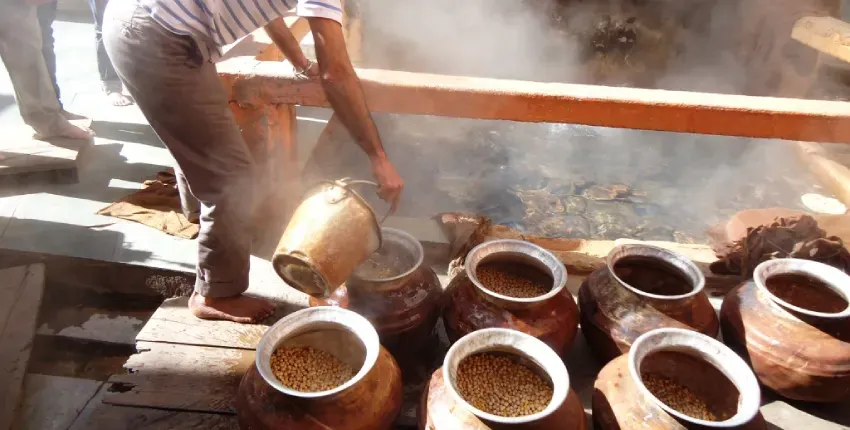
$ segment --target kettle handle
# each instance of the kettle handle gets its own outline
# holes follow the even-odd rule
[[[351,178],[344,178],[336,181],[341,187],[346,188],[352,185],[371,185],[377,188],[380,186],[376,182],[365,180],[351,180]],[[390,215],[390,211],[392,210],[392,206],[386,213],[379,222],[379,225],[382,225]]]

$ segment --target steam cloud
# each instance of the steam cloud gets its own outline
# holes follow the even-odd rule
[[[703,241],[705,228],[744,208],[778,206],[801,208],[799,196],[806,192],[826,193],[797,160],[786,142],[615,129],[562,124],[536,124],[375,114],[390,155],[407,181],[403,208],[408,216],[425,216],[444,210],[476,210],[531,232],[549,235]],[[799,16],[830,11],[819,0],[734,1],[542,0],[438,0],[418,1],[368,0],[361,5],[366,25],[364,44],[368,67],[446,74],[527,80],[585,83],[755,95],[776,94],[801,97],[797,70],[782,72],[778,61],[805,64],[807,51],[782,48],[790,38],[790,27]],[[577,201],[569,195],[588,196],[588,188],[624,183],[635,192],[617,201]],[[368,175],[364,157],[350,144],[339,176]],[[547,196],[547,192],[564,202],[566,209]],[[574,205],[588,205],[579,212]]]

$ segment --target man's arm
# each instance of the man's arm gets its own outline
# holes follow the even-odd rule
[[[298,71],[302,71],[309,76],[313,77],[317,75],[317,70],[309,70],[311,64],[304,54],[298,42],[292,33],[288,28],[282,18],[276,18],[264,26],[264,29],[275,44]]]
[[[358,145],[366,152],[372,164],[373,173],[379,184],[378,194],[385,200],[393,203],[392,212],[396,209],[404,183],[390,162],[385,152],[379,135],[366,104],[361,85],[348,56],[341,25],[334,20],[323,18],[307,18],[313,34],[322,85],[326,93],[327,98],[335,113],[346,127]]]

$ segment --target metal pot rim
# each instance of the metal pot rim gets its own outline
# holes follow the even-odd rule
[[[302,309],[292,313],[282,318],[267,330],[260,340],[256,348],[255,363],[258,371],[267,384],[284,394],[299,398],[310,399],[327,397],[332,396],[346,390],[361,381],[371,370],[374,366],[380,353],[380,344],[377,332],[369,321],[364,317],[354,312],[339,307],[321,306]],[[270,357],[277,347],[286,339],[304,332],[299,330],[308,328],[317,323],[332,325],[347,331],[357,337],[363,344],[365,351],[364,362],[354,377],[334,389],[318,392],[301,392],[284,386],[273,374],[270,363]]]
[[[850,276],[836,268],[816,261],[790,258],[784,258],[765,261],[759,264],[754,271],[753,280],[757,288],[779,306],[796,313],[813,317],[827,319],[840,319],[850,317]],[[817,279],[833,291],[842,296],[848,305],[843,311],[835,313],[818,312],[796,306],[782,299],[770,292],[765,283],[772,275],[795,274]]]
[[[561,358],[547,344],[532,336],[512,329],[498,328],[488,328],[475,331],[462,337],[450,347],[446,355],[441,369],[447,390],[456,402],[481,419],[492,422],[511,425],[529,423],[543,419],[558,410],[566,400],[570,390],[570,381],[568,372]],[[452,367],[471,355],[495,351],[511,353],[522,356],[538,365],[549,377],[552,383],[553,393],[552,398],[544,410],[534,414],[517,417],[503,417],[485,412],[468,403],[460,394],[455,384]],[[487,342],[483,343],[479,346],[471,345],[481,338],[486,338]]]
[[[698,295],[703,292],[705,285],[705,277],[701,270],[687,257],[677,252],[657,246],[646,244],[621,244],[615,246],[608,254],[606,258],[606,265],[609,273],[620,285],[637,295],[655,300],[662,300],[672,301],[690,298]],[[668,261],[677,262],[687,267],[686,271],[672,263],[667,264],[672,265],[691,281],[693,289],[687,293],[676,295],[661,295],[648,293],[633,286],[619,278],[614,270],[614,266],[619,259],[624,257],[617,257],[618,252],[626,251],[630,248],[643,248],[652,250],[656,255],[653,257],[667,257]]]
[[[559,294],[566,288],[568,273],[564,265],[554,254],[542,247],[527,241],[512,239],[498,239],[483,242],[470,250],[464,261],[464,269],[468,278],[480,292],[498,301],[510,302],[518,304],[533,304],[543,302]],[[478,263],[473,261],[477,254],[488,248],[495,247],[500,245],[512,245],[516,247],[515,251],[540,260],[550,269],[553,280],[553,286],[546,294],[529,298],[519,298],[500,294],[485,287],[477,278],[476,270]],[[532,254],[527,250],[532,250],[539,254],[542,258]],[[508,251],[494,251],[491,255]],[[543,261],[544,257],[550,261]]]
[[[675,418],[709,428],[735,428],[750,422],[759,412],[761,397],[758,381],[747,363],[727,346],[713,338],[691,330],[676,328],[662,328],[650,331],[640,336],[632,345],[628,353],[628,367],[630,375],[640,393]],[[708,421],[695,418],[680,412],[668,406],[650,392],[644,384],[640,376],[640,366],[645,358],[654,352],[673,351],[685,353],[703,360],[724,374],[740,393],[738,408],[735,415],[725,421]]]
[[[300,291],[301,287],[296,287],[296,283],[285,274],[283,268],[286,264],[286,260],[293,260],[306,266],[318,279],[321,283],[322,295],[324,297],[330,296],[331,290],[329,283],[325,274],[321,272],[307,255],[297,250],[289,250],[288,248],[285,252],[274,256],[272,261],[272,265],[275,271],[282,280],[289,286]]]
[[[420,242],[412,235],[402,230],[388,227],[381,227],[381,236],[383,239],[384,232],[390,233],[389,236],[396,235],[402,237],[409,241],[417,251],[418,256],[410,269],[398,275],[388,278],[369,278],[356,276],[356,269],[352,277],[356,279],[373,283],[386,283],[396,281],[405,278],[417,270],[422,264],[424,260],[424,250]]]

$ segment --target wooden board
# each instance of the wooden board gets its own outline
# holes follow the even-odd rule
[[[196,413],[116,406],[109,405],[98,402],[92,401],[70,428],[69,430],[167,430],[234,430],[239,428],[236,417],[231,415]]]
[[[844,204],[850,206],[850,168],[847,167],[833,160],[822,146],[816,143],[802,142],[794,142],[794,148],[796,153],[800,159],[819,180]]]
[[[137,341],[177,343],[191,345],[254,349],[260,338],[267,328],[282,316],[307,306],[307,296],[287,286],[275,272],[268,261],[252,256],[247,295],[263,298],[274,302],[278,307],[277,312],[261,324],[251,325],[220,321],[201,320],[193,316],[187,308],[188,297],[178,298],[165,301],[142,329],[136,338]]]
[[[14,428],[40,430],[66,430],[72,425],[80,413],[97,393],[103,382],[86,379],[73,378],[35,374],[27,374],[24,383],[24,393],[19,422]]]
[[[830,55],[845,62],[850,63],[850,24],[833,17],[803,17],[795,25],[792,32],[792,38],[823,53]]]
[[[850,143],[850,111],[844,102],[764,97],[558,83],[547,83],[471,77],[451,76],[376,69],[357,69],[368,105],[372,112],[531,122],[567,123],[607,127],[731,136],[825,142]],[[217,68],[226,88],[231,88],[230,100],[247,103],[294,104],[305,106],[329,107],[329,103],[319,80],[299,80],[289,66],[274,62],[249,61],[228,67],[219,64]]]
[[[35,264],[0,270],[0,388],[0,430],[10,429],[12,421],[19,406],[24,377],[32,348],[32,344],[35,333],[35,326],[44,289],[44,264]]]
[[[218,321],[200,320],[191,314],[187,307],[188,297],[167,299],[156,311],[135,339],[140,342],[165,342],[189,345],[222,347],[247,349],[251,350],[256,348],[257,343],[269,326],[262,324],[242,324],[226,321]]]
[[[112,405],[150,407],[199,412],[235,413],[235,394],[242,377],[254,361],[254,352],[248,350],[155,343],[139,342],[137,348],[140,352],[130,357],[124,367],[134,373],[112,376],[108,382],[121,384],[121,389],[104,395],[104,402]]]

